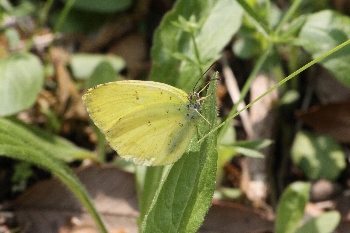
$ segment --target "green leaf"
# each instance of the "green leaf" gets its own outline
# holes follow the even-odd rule
[[[277,211],[275,223],[275,233],[294,233],[297,228],[298,224],[303,216],[305,207],[309,199],[310,185],[309,183],[300,182],[296,182],[290,185],[289,185],[282,195],[278,206]]]
[[[73,7],[80,10],[96,12],[102,13],[119,12],[125,10],[129,7],[130,7],[133,2],[133,0],[117,0],[119,1],[113,0],[105,0],[101,1],[91,0],[76,0],[74,3]],[[68,0],[60,0],[66,4],[67,4]]]
[[[33,105],[43,85],[44,78],[43,69],[39,59],[35,56],[28,53],[15,53],[10,55],[10,56],[0,60],[0,116],[4,116],[11,115],[29,108]]]
[[[335,180],[343,170],[346,165],[345,159],[345,155],[339,143],[332,138],[328,136],[316,136],[312,134],[305,131],[302,131],[297,134],[293,144],[291,152],[293,161],[303,172],[308,178],[312,180],[316,180],[321,178],[325,178],[329,180]]]
[[[249,59],[253,58],[259,54],[261,50],[261,45],[259,41],[259,40],[256,39],[251,37],[244,37],[237,39],[233,45],[233,50],[235,54],[239,57],[243,59]]]
[[[51,172],[61,179],[79,199],[92,215],[100,229],[101,232],[107,232],[97,211],[94,206],[88,193],[75,175],[63,161],[71,161],[78,158],[89,158],[95,160],[97,160],[95,156],[90,152],[76,147],[70,142],[41,130],[32,126],[27,125],[17,120],[12,120],[4,118],[0,118],[0,156],[4,156],[24,161],[41,167]]]
[[[110,14],[87,11],[76,9],[70,8],[67,14],[67,8],[63,8],[65,9],[53,11],[50,15],[49,21],[51,25],[55,25],[55,29],[59,31],[64,34],[71,33],[87,34],[92,33],[96,33],[96,31],[100,30],[103,26],[108,20],[111,16]],[[60,17],[65,14],[64,19]]]
[[[0,156],[4,156],[28,162],[36,165],[48,170],[58,177],[64,184],[66,184],[82,203],[90,213],[96,222],[101,232],[108,233],[98,213],[93,204],[92,200],[84,186],[81,184],[79,180],[66,164],[65,164],[53,157],[49,156],[41,151],[35,149],[28,146],[21,146],[6,144],[0,144]]]
[[[151,52],[153,64],[150,77],[151,80],[166,83],[180,88],[188,92],[192,90],[197,80],[203,73],[214,61],[218,59],[221,51],[241,25],[242,10],[236,1],[228,0],[222,0],[206,1],[198,0],[190,1],[180,0],[175,5],[173,9],[164,17],[160,26],[155,33],[154,41],[154,45]],[[191,18],[197,20],[191,23],[198,25],[194,33],[195,40],[198,47],[199,57],[199,62],[196,56],[196,50],[191,39],[191,34],[181,29],[177,24],[184,24],[186,23],[178,20],[180,16],[189,22]],[[183,53],[183,57],[188,57],[188,59],[179,60],[175,60],[173,54]],[[191,62],[192,61],[198,62],[198,64]]]
[[[16,164],[15,163],[14,172],[12,176],[12,182],[16,183],[20,183],[27,180],[30,177],[34,174],[32,167],[32,164],[25,162],[21,162]]]
[[[14,7],[12,6],[7,8],[8,12],[7,13],[11,16],[15,17],[16,19],[25,17],[36,12],[37,9],[34,3],[27,1],[23,1]],[[2,5],[3,9],[6,9],[5,5],[7,4],[4,2],[2,2]]]
[[[309,16],[300,33],[299,37],[302,42],[302,47],[315,58],[330,50],[349,39],[350,39],[350,18],[339,13],[329,10],[325,10]],[[332,54],[321,61],[321,65],[331,72],[331,74],[341,82],[350,87],[350,79],[349,75],[350,69],[350,46],[347,46]]]
[[[286,30],[282,32],[281,37],[285,38],[296,37],[299,33],[302,27],[305,23],[307,19],[306,15],[301,15],[295,19],[289,24],[287,29]]]
[[[97,65],[87,82],[87,87],[90,88],[91,88],[100,84],[106,83],[109,82],[116,81],[117,77],[116,73],[113,67],[110,62],[107,61],[103,61]]]
[[[11,48],[18,46],[20,42],[21,39],[19,33],[16,29],[12,28],[7,28],[4,33],[9,44]]]
[[[339,223],[341,218],[340,214],[336,211],[332,211],[324,213],[323,214],[317,217],[312,219],[307,222],[296,231],[295,233],[311,233],[309,232],[318,233],[330,233],[334,232],[335,229]]]
[[[189,152],[183,155],[183,157],[171,167],[169,172],[157,192],[150,210],[143,223],[143,232],[184,232],[188,233],[196,231],[202,223],[211,203],[215,187],[216,165],[217,160],[216,141],[216,133],[213,133],[200,144],[197,143],[198,135],[194,139],[191,144]],[[216,100],[216,86],[213,80],[209,87],[208,96],[205,100],[203,107],[203,115],[211,124],[211,126],[205,121],[201,119],[198,125],[199,134],[203,135],[210,130],[211,127],[216,124],[217,119]]]
[[[95,161],[98,161],[97,157],[91,152],[77,147],[70,142],[62,138],[49,133],[49,132],[40,129],[33,126],[27,125],[17,120],[11,120],[4,118],[0,118],[0,144],[6,144],[22,148],[29,147],[49,156],[55,157],[57,159],[67,162],[71,162],[78,159],[91,159]]]
[[[125,66],[125,62],[121,57],[115,56],[96,55],[86,54],[75,54],[77,55],[72,55],[70,63],[70,66],[72,70],[74,77],[78,79],[86,79],[92,75],[95,69],[101,62],[105,61],[110,63],[116,73],[120,72]]]
[[[272,144],[272,140],[268,139],[261,139],[257,140],[252,140],[238,141],[232,144],[232,146],[239,147],[247,148],[249,149],[253,149],[257,150],[262,149]]]
[[[237,199],[242,196],[242,190],[238,188],[227,188],[223,187],[216,190],[215,189],[214,198],[215,199],[226,199],[233,200]]]
[[[272,141],[268,139],[263,139],[259,140],[241,141],[240,141],[229,144],[219,144],[219,155],[221,150],[225,151],[227,154],[227,151],[231,151],[232,156],[237,154],[241,154],[247,156],[257,158],[264,158],[263,154],[258,151],[259,150],[264,148],[268,146],[272,143]]]
[[[167,174],[171,165],[163,167],[160,166],[154,167],[136,166],[136,180],[138,201],[140,213],[140,217],[138,221],[141,228],[143,222],[146,215],[149,210],[150,206],[151,206],[157,190],[160,186],[161,181],[163,177]]]
[[[280,105],[278,106],[291,104],[297,101],[300,97],[300,95],[298,91],[294,90],[287,90],[280,99],[275,105]]]

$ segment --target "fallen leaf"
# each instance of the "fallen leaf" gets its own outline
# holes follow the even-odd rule
[[[43,233],[52,232],[58,232],[60,228],[66,225],[67,219],[76,218],[80,220],[82,226],[86,226],[91,225],[92,220],[90,216],[84,209],[79,202],[66,186],[54,177],[53,179],[41,182],[35,185],[13,202],[13,206],[17,220],[21,228],[29,232]],[[129,233],[138,232],[136,221],[138,214],[137,200],[134,179],[133,175],[122,171],[114,167],[98,167],[90,166],[76,173],[88,191],[93,199],[95,206],[102,216],[107,228],[113,231],[120,230],[124,230]]]
[[[350,143],[350,102],[344,102],[342,103],[333,103],[320,106],[315,106],[311,108],[305,113],[296,113],[297,117],[303,121],[307,125],[311,127],[318,133],[323,134],[327,134],[331,136],[337,140],[344,143]]]

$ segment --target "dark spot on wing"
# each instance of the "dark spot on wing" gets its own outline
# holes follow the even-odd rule
[[[139,95],[137,91],[135,91],[135,95],[134,93],[136,100],[139,100]]]

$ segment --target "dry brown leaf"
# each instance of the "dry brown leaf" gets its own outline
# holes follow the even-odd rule
[[[92,220],[90,216],[82,207],[80,203],[70,191],[58,179],[52,179],[36,184],[14,202],[13,205],[16,217],[22,229],[26,232],[46,233],[51,232],[58,232],[62,226],[67,226],[66,221],[68,219],[75,218],[80,220],[82,226],[91,226]],[[102,168],[94,167],[89,167],[76,173],[92,197],[96,207],[103,217],[104,222],[111,231],[122,230],[129,233],[138,232],[137,228],[136,219],[138,217],[137,206],[137,200],[134,179],[133,175],[112,167],[106,167]],[[72,227],[72,230],[76,229]]]
[[[198,232],[201,233],[213,233],[219,232],[236,233],[259,232],[272,232],[273,228],[272,216],[267,214],[262,211],[241,205],[236,203],[224,201],[214,201],[214,203],[211,207],[207,215],[203,224]]]
[[[55,107],[56,111],[59,115],[63,115],[65,119],[82,118],[86,116],[86,111],[84,107],[81,99],[81,95],[77,89],[75,83],[74,83],[66,66],[69,60],[69,54],[65,51],[61,49],[53,49],[51,53],[51,57],[56,71],[57,89],[56,96],[57,94],[58,103]]]
[[[311,108],[307,112],[303,113],[297,113],[297,117],[301,119],[306,124],[312,127],[317,133],[330,135],[341,142],[350,143],[350,102],[345,102],[341,103],[336,103],[328,104],[320,106],[315,106]]]
[[[328,71],[323,68],[319,66],[316,66],[317,70],[312,83],[318,98],[322,104],[324,104],[342,102],[349,100],[350,96],[350,88],[346,86],[339,81],[331,75]]]
[[[130,76],[135,78],[143,71],[148,70],[150,65],[149,62],[146,62],[148,57],[148,51],[149,49],[147,45],[145,36],[138,33],[134,33],[126,36],[120,39],[109,49],[108,53],[111,53],[120,56],[125,60]]]

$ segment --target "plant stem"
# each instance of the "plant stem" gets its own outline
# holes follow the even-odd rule
[[[32,34],[30,38],[26,44],[25,48],[24,50],[28,52],[31,48],[33,45],[34,41],[34,37],[37,35],[39,31],[42,27],[47,18],[48,14],[49,11],[54,1],[55,0],[50,0],[45,3],[42,13],[39,17],[38,23],[35,29],[33,34]]]
[[[271,92],[279,87],[308,68],[324,59],[325,58],[335,52],[339,50],[350,43],[350,39],[346,41],[327,52],[323,54],[317,58],[308,63],[291,74],[279,82],[274,86],[254,100],[245,106],[245,107],[234,114],[229,116],[226,120],[213,129],[207,134],[198,141],[198,143],[204,140],[206,137],[220,128],[232,119],[238,115],[242,112],[246,110],[250,107],[255,103],[267,95]]]

